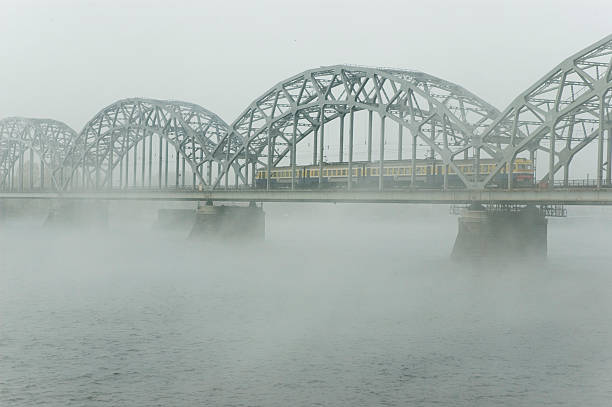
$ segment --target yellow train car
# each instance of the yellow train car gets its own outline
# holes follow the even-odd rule
[[[321,184],[328,187],[343,186],[348,182],[348,163],[326,163],[322,168],[318,166],[297,166],[295,170],[295,180],[298,187],[307,187]],[[414,180],[416,185],[430,187],[443,187],[446,167],[440,160],[434,160],[422,159],[415,162],[414,169],[415,173]],[[409,186],[412,181],[413,164],[411,159],[410,160],[385,161],[382,170],[382,174],[385,185],[398,186]],[[380,165],[376,162],[353,162],[351,181],[358,185],[378,184],[380,175]],[[534,171],[533,164],[529,159],[517,158],[513,164],[512,172],[513,184],[517,186],[529,186],[534,184]],[[474,178],[477,174],[474,160],[457,160],[454,167],[449,165],[446,177],[449,186],[462,186],[463,184],[457,173],[461,173],[468,178]],[[481,159],[478,174],[481,179],[488,176],[495,171],[496,173],[492,180],[493,185],[506,188],[508,176],[509,164],[498,170],[492,159]],[[270,174],[270,187],[275,188],[285,188],[290,186],[292,182],[292,167],[275,167]],[[260,168],[255,174],[256,188],[266,188],[268,183],[268,171]]]

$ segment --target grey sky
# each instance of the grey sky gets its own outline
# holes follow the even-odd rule
[[[417,69],[460,84],[501,109],[564,58],[609,34],[611,30],[612,1],[592,0],[583,6],[574,1],[440,1],[436,2],[386,1],[239,1],[37,1],[2,1],[0,20],[0,51],[2,56],[0,116],[46,117],[64,121],[78,130],[99,110],[118,99],[138,96],[189,101],[203,106],[230,122],[254,99],[277,82],[311,67],[344,63]]]

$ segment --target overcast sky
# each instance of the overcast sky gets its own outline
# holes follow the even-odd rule
[[[342,63],[417,69],[460,84],[501,109],[563,59],[612,32],[612,0],[569,1],[399,1],[271,1],[96,1],[60,1],[2,0],[0,19],[1,85],[0,118],[8,116],[45,117],[64,121],[78,131],[98,111],[118,99],[137,96],[189,101],[203,106],[230,122],[253,100],[277,82],[312,67]]]

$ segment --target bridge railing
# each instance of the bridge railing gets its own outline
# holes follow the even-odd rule
[[[555,180],[554,185],[555,188],[587,188],[592,189],[598,187],[597,179],[589,178],[587,179],[568,179],[567,181],[561,180]],[[612,188],[612,184],[603,182],[601,186],[603,188]]]

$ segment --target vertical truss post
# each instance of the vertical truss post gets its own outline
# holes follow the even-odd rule
[[[112,191],[113,183],[113,169],[114,147],[114,142],[113,135],[111,134],[109,142],[109,150],[108,167],[107,171],[108,171],[107,177],[108,181],[108,189]]]
[[[22,145],[20,145],[20,151],[18,163],[19,167],[18,173],[19,181],[19,192],[23,192],[24,188],[24,157],[23,157],[25,152]]]
[[[530,164],[532,168],[533,172],[533,183],[535,184],[537,180],[536,178],[537,174],[536,175],[535,156],[535,149],[532,149],[529,151],[530,155]]]
[[[199,164],[196,168],[200,180],[198,182],[202,183],[205,181],[201,181],[204,179],[204,152],[202,146],[200,149]],[[202,187],[203,189],[203,184]]]
[[[149,148],[148,152],[149,154],[148,161],[149,165],[148,168],[148,187],[151,188],[152,186],[152,180],[153,150],[153,143],[154,139],[153,134],[152,132],[149,141]]]
[[[444,172],[443,177],[443,189],[444,191],[448,190],[448,177],[449,165],[447,164],[446,163],[443,167]]]
[[[142,164],[141,173],[141,187],[145,187],[145,181],[146,161],[146,146],[147,132],[145,131],[143,132],[142,147],[142,151],[141,166]]]
[[[179,175],[180,167],[179,169],[180,160],[178,147],[175,147],[175,187],[177,191],[179,188]]]
[[[123,182],[124,166],[124,162],[125,160],[123,156],[119,161],[119,189],[123,189]]]
[[[159,139],[159,143],[158,148],[159,146],[158,157],[158,186],[161,191],[162,187],[162,177],[163,149],[163,138],[160,134]]]
[[[45,173],[45,167],[44,160],[41,159],[40,166],[40,189],[43,190],[44,190],[45,184],[45,179],[44,181]]]
[[[398,160],[402,160],[403,151],[403,119],[404,115],[403,106],[403,102],[400,102],[400,106],[399,113],[400,122],[398,126],[398,153],[397,158]]]
[[[208,161],[207,177],[208,181],[208,185],[212,188],[212,170],[213,172],[212,164],[212,160]]]
[[[476,146],[475,151],[475,181],[476,183],[480,182],[480,160],[481,148]]]
[[[354,108],[351,106],[349,116],[349,141],[348,164],[348,190],[351,191],[352,187],[353,163],[354,134]]]
[[[605,131],[604,126],[604,104],[605,102],[604,95],[602,95],[599,101],[599,131],[598,140],[597,173],[597,188],[601,188],[602,184],[603,176],[603,158],[604,136]]]
[[[192,161],[195,165],[196,161],[197,163],[196,156],[195,139],[196,138],[192,137],[192,149],[191,153]],[[194,169],[192,166],[192,187],[195,191],[196,187],[196,174],[195,170],[197,170],[197,165]]]
[[[271,128],[268,128],[267,137],[267,157],[266,180],[266,188],[269,192],[271,185],[271,180],[272,158],[272,143]]]
[[[185,164],[185,158],[183,154],[181,154],[181,176],[180,174],[181,185],[184,189],[186,181]]]
[[[126,190],[129,186],[129,166],[130,168],[129,162],[130,164],[129,157],[129,128],[124,132],[125,152],[125,184]]]
[[[317,163],[317,159],[318,139],[318,126],[315,126],[314,130],[313,149],[313,159],[312,161],[314,167]]]
[[[368,114],[368,126],[367,147],[367,160],[368,162],[372,162],[372,139],[373,117],[373,111],[369,109]]]
[[[550,134],[550,139],[549,162],[548,185],[548,189],[552,190],[554,187],[554,159],[556,139],[556,132],[555,128],[556,124],[552,127]]]
[[[572,162],[568,159],[564,166],[563,179],[563,183],[564,187],[568,187],[569,183],[569,172],[570,162]]]
[[[229,175],[229,168],[230,170],[229,161],[231,145],[231,138],[227,137],[227,142],[226,149],[227,149],[226,153],[226,157],[224,165],[225,167],[225,187],[226,191],[228,189]]]
[[[298,118],[297,113],[293,117],[293,124],[292,133],[290,157],[291,163],[291,190],[295,189],[296,162],[296,138]]]
[[[513,186],[513,169],[515,160],[515,156],[513,155],[509,161],[507,165],[507,188],[508,190],[512,190]]]
[[[385,130],[385,115],[381,113],[380,136],[380,144],[379,177],[379,191],[382,192],[384,187],[384,180],[383,176],[384,168],[384,152]]]
[[[245,164],[245,179],[246,187],[249,187],[249,154],[248,156],[249,146],[248,137],[246,137],[245,140],[244,154]],[[254,185],[254,181],[250,184]],[[253,173],[254,175],[254,171],[253,169]]]
[[[417,141],[417,136],[414,134],[412,137],[412,148],[411,155],[412,153],[411,162],[411,188],[414,188],[416,183],[416,159],[417,153],[416,155]],[[448,171],[448,165],[447,167],[447,171],[445,173],[449,172]]]
[[[608,137],[607,144],[607,160],[606,183],[609,187],[612,183],[612,127],[608,129],[607,133]]]
[[[29,186],[30,190],[33,190],[34,184],[34,173],[33,158],[34,160],[32,146],[30,146],[29,155]]]
[[[252,168],[251,175],[251,184],[252,188],[255,188],[256,186],[256,163],[254,160],[251,164]]]
[[[340,130],[339,151],[339,162],[342,163],[344,158],[343,156],[344,148],[344,122],[345,114],[343,111],[340,115]]]
[[[81,172],[82,182],[82,186],[88,188],[92,187],[91,186],[91,182],[90,175],[92,175],[88,173],[86,174],[87,171],[86,171],[85,167],[81,167],[80,172]],[[86,178],[87,175],[87,180]]]
[[[322,181],[323,170],[324,152],[324,135],[325,115],[324,117],[325,109],[325,105],[322,105],[321,109],[320,120],[320,135],[319,158],[319,169],[318,176],[319,187],[321,187]]]
[[[169,165],[169,142],[167,137],[165,140],[165,150],[164,155],[165,159],[164,162],[164,170],[165,188],[168,188]]]
[[[138,139],[138,132],[136,132],[135,137],[135,142],[133,148],[133,175],[132,173],[133,181],[133,186],[136,187],[137,185],[137,167],[138,159],[137,161]],[[129,140],[128,142],[128,148],[129,146]]]
[[[96,155],[95,176],[95,189],[98,190],[100,186],[99,183],[99,170],[100,166],[99,153],[99,137],[96,141]],[[84,163],[85,158],[83,156],[83,168],[85,168],[85,161]]]

